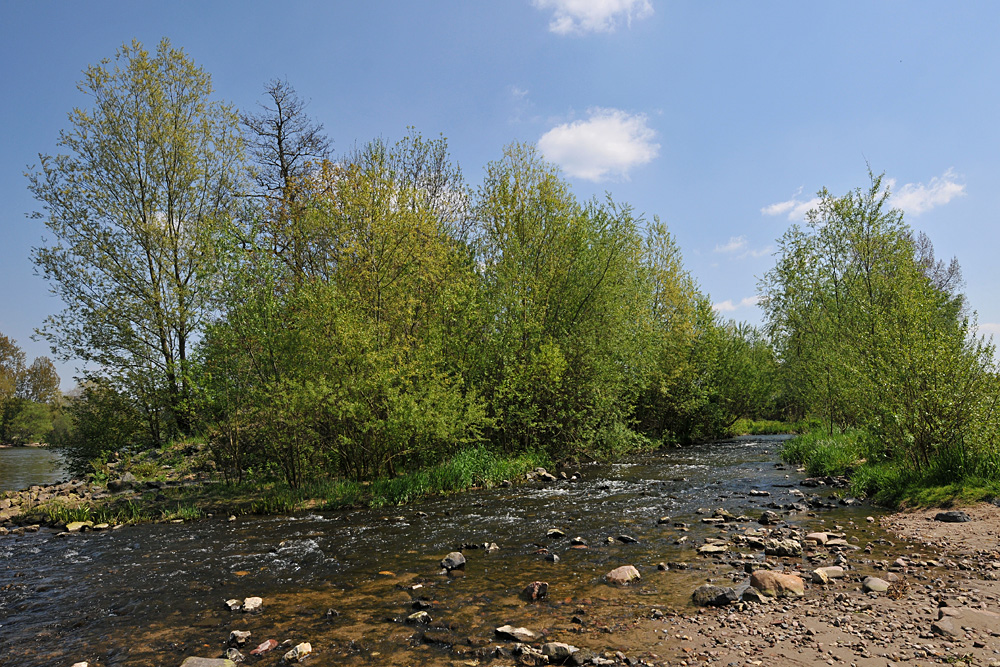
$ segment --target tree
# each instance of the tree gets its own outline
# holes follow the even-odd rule
[[[648,292],[642,269],[642,242],[637,220],[630,208],[612,202],[579,204],[553,165],[546,163],[532,146],[513,145],[506,148],[502,159],[490,164],[477,197],[477,257],[483,297],[481,328],[483,335],[477,351],[476,384],[482,388],[494,421],[492,439],[510,449],[546,448],[554,457],[595,448],[609,451],[623,447],[633,435],[627,424],[642,373],[641,344]]]
[[[992,345],[974,335],[974,317],[965,314],[958,266],[935,261],[931,244],[923,235],[915,237],[899,211],[888,208],[889,193],[879,176],[872,175],[870,187],[838,197],[821,190],[819,206],[808,214],[806,228],[794,226],[780,239],[778,264],[761,281],[767,326],[786,374],[786,387],[801,387],[795,398],[802,412],[823,416],[830,427],[859,426],[873,435],[873,455],[898,458],[923,471],[936,470],[946,475],[970,473],[981,464],[989,466],[991,476],[1000,471],[994,443],[999,427],[996,374]],[[993,452],[984,456],[984,446]]]
[[[33,251],[33,262],[67,307],[60,314],[49,317],[39,332],[63,358],[88,361],[145,411],[149,434],[157,439],[174,430],[186,431],[191,343],[202,329],[210,306],[208,297],[216,267],[211,248],[220,220],[228,216],[238,189],[243,155],[237,115],[230,107],[212,99],[211,77],[165,38],[152,55],[137,41],[122,46],[113,57],[86,69],[79,89],[91,98],[91,108],[75,108],[69,115],[69,129],[60,132],[58,145],[67,152],[56,156],[40,155],[41,170],[29,174],[30,190],[44,208],[34,216],[43,219],[53,239]]]
[[[241,119],[246,132],[250,153],[256,164],[254,174],[265,222],[262,232],[268,241],[270,251],[283,260],[300,278],[309,260],[310,235],[302,226],[303,207],[301,199],[302,181],[313,170],[317,170],[322,162],[330,157],[330,141],[323,131],[323,125],[315,123],[305,114],[306,104],[287,81],[275,79],[265,84],[265,95],[271,99],[258,114],[244,114]]]

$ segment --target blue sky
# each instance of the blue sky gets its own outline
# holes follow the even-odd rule
[[[295,2],[231,1],[159,3],[110,0],[90,3],[0,0],[0,75],[6,102],[0,106],[0,332],[17,339],[30,358],[50,352],[46,344],[29,340],[34,328],[62,307],[30,265],[29,252],[46,234],[41,221],[25,217],[36,208],[23,173],[43,153],[52,153],[69,111],[88,102],[75,86],[85,67],[113,54],[120,45],[136,37],[151,49],[165,36],[211,74],[218,96],[244,110],[254,110],[267,80],[285,77],[306,100],[311,117],[324,124],[337,153],[376,137],[397,140],[411,125],[426,136],[445,135],[471,186],[480,183],[486,166],[511,141],[534,142],[560,167],[580,198],[609,194],[650,218],[660,215],[680,242],[686,264],[724,316],[757,322],[756,281],[772,265],[775,240],[802,214],[821,186],[838,195],[867,183],[867,166],[886,175],[910,225],[929,234],[940,257],[958,256],[983,332],[1000,333],[1000,272],[996,267],[1000,202],[1000,2],[672,2],[665,0],[507,0],[503,2]],[[74,364],[59,363],[65,389],[71,387]]]

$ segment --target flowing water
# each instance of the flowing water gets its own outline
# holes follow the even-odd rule
[[[579,634],[584,627],[609,631],[656,608],[684,609],[693,588],[727,568],[721,561],[696,556],[694,549],[705,540],[757,524],[727,524],[727,529],[701,524],[705,510],[726,509],[733,514],[757,517],[769,506],[784,506],[799,499],[790,494],[802,475],[777,464],[777,437],[747,437],[700,447],[670,450],[613,464],[581,466],[582,480],[468,492],[401,508],[266,517],[214,518],[183,524],[140,525],[104,532],[55,536],[44,531],[0,538],[0,665],[68,665],[83,659],[94,665],[179,665],[186,655],[221,656],[232,629],[252,630],[250,648],[268,638],[312,643],[311,665],[471,664],[494,640],[494,628],[507,623],[530,628],[578,645],[615,642],[616,634]],[[793,515],[789,520],[803,528],[863,523],[872,508],[842,508]],[[617,590],[603,583],[603,574],[622,564],[634,564],[644,576],[640,586]],[[439,574],[439,560],[463,545],[468,562],[464,573]],[[228,611],[225,600],[262,596],[265,610],[257,615]],[[517,596],[534,579],[549,582],[549,597],[529,605]],[[434,622],[430,629],[405,623],[416,605],[426,604]],[[277,664],[284,649],[248,658],[249,664]],[[655,565],[683,561],[691,567],[660,572]],[[583,537],[589,549],[569,548],[573,536]],[[607,542],[622,533],[635,538],[639,543]],[[559,555],[559,563],[544,560],[542,546]],[[562,528],[566,538],[546,538],[549,528]],[[495,542],[501,549],[492,554],[477,546]]]
[[[25,489],[33,485],[43,485],[55,483],[68,477],[62,455],[54,450],[37,447],[2,447],[0,451],[0,491]]]

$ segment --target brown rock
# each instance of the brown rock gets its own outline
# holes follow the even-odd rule
[[[800,577],[769,570],[757,570],[751,574],[750,585],[766,595],[773,597],[799,597],[804,595],[804,582]]]
[[[611,584],[624,586],[629,584],[634,581],[641,579],[641,575],[635,567],[631,565],[625,565],[608,572],[605,576],[606,581]]]

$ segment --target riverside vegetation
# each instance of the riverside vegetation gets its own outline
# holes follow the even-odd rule
[[[995,480],[1000,469],[997,404],[1000,386],[991,343],[975,336],[975,320],[961,296],[959,267],[935,261],[931,244],[885,207],[887,192],[873,175],[871,187],[838,198],[824,191],[805,228],[794,227],[782,238],[776,267],[762,279],[764,329],[721,320],[682,262],[680,249],[664,224],[611,199],[579,201],[559,172],[530,145],[508,145],[477,187],[467,185],[443,138],[427,139],[412,129],[398,143],[376,140],[339,156],[287,81],[266,84],[266,103],[256,114],[243,114],[213,97],[210,76],[165,39],[152,54],[135,41],[84,73],[81,85],[93,106],[72,110],[56,156],[44,156],[28,178],[52,241],[34,249],[34,264],[67,306],[37,332],[65,357],[89,363],[80,394],[63,408],[70,424],[49,438],[66,450],[75,472],[108,475],[107,464],[193,438],[205,443],[217,475],[233,489],[275,489],[264,509],[288,509],[309,496],[332,502],[400,503],[430,492],[501,481],[545,462],[614,457],[640,448],[710,439],[765,420],[820,424],[827,434],[858,433],[834,441],[844,468],[854,468],[865,491],[893,499],[912,482]]]

